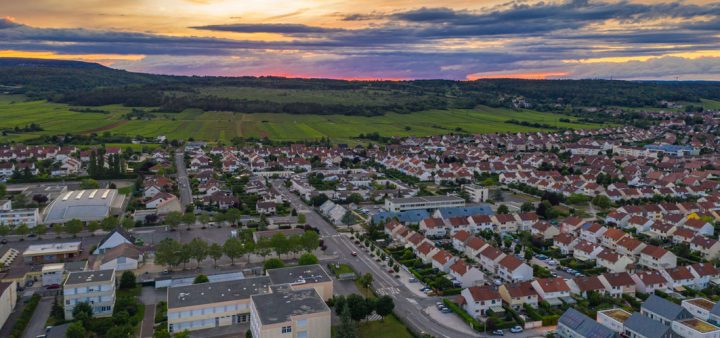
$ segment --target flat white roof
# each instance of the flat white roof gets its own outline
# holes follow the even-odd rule
[[[43,265],[42,270],[42,272],[55,271],[59,271],[64,270],[64,263],[54,263],[52,264],[47,264]]]
[[[31,245],[23,252],[23,256],[27,256],[48,255],[75,252],[79,251],[80,249],[81,242],[69,242],[65,243],[53,243],[45,244]]]

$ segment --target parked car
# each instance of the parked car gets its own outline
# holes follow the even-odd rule
[[[415,278],[410,278],[409,281],[411,283],[416,283],[419,281]]]
[[[515,326],[510,329],[511,334],[512,333],[519,333],[523,331],[522,327],[518,326]]]
[[[436,306],[438,309],[442,309],[444,306],[443,302],[436,302]]]
[[[504,331],[502,330],[495,330],[491,332],[493,333],[491,334],[498,336],[504,336]]]
[[[357,256],[358,255],[357,252],[353,251],[352,251],[351,255],[353,256]]]
[[[59,289],[60,287],[60,285],[58,284],[51,284],[46,287],[46,289],[50,290],[51,289]]]
[[[452,311],[452,310],[446,307],[445,307],[440,310],[442,314],[443,313],[451,313]]]
[[[494,284],[498,286],[502,285],[502,281],[498,279],[495,279],[494,282]]]

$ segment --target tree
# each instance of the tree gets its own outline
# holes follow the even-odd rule
[[[266,261],[263,266],[264,266],[264,270],[268,270],[285,267],[283,261],[277,258],[271,258]]]
[[[67,338],[86,338],[87,334],[82,322],[80,321],[76,321],[69,325],[66,331],[65,336]]]
[[[4,183],[0,183],[0,198],[6,197],[5,196],[7,192],[7,187]]]
[[[271,237],[271,246],[275,251],[277,255],[281,257],[283,254],[287,254],[290,250],[289,242],[286,236],[281,232],[279,232]]]
[[[92,221],[88,223],[87,227],[88,231],[92,234],[95,234],[93,233],[101,228],[101,224],[99,222],[95,221]]]
[[[201,261],[205,259],[208,255],[208,245],[205,241],[200,238],[196,237],[191,240],[187,245],[188,253],[191,258],[195,259],[199,267]]]
[[[236,224],[240,219],[242,215],[242,213],[239,209],[235,208],[231,208],[226,211],[225,215],[225,220],[226,220],[232,224]]]
[[[509,209],[505,204],[501,204],[497,209],[497,213],[500,214],[509,214]]]
[[[93,311],[92,307],[89,303],[85,302],[80,302],[75,305],[72,312],[73,318],[80,321],[85,324],[93,317]]]
[[[371,313],[373,309],[368,306],[369,305],[366,299],[361,296],[357,294],[352,294],[346,297],[347,305],[348,307],[349,305],[351,318],[355,321],[359,321],[364,319]]]
[[[52,317],[58,321],[64,321],[65,319],[64,309],[62,305],[58,300],[58,296],[55,296],[53,304],[51,310],[51,317]]]
[[[607,209],[611,207],[612,206],[612,202],[607,196],[603,195],[596,195],[592,200],[592,204],[598,207],[603,209]]]
[[[243,244],[239,239],[234,237],[230,237],[224,242],[223,248],[225,255],[231,259],[231,264],[234,265],[234,259],[241,257],[244,253],[244,248]]]
[[[64,231],[69,234],[71,234],[74,238],[80,232],[81,232],[83,228],[83,222],[77,219],[72,219],[64,224]]]
[[[301,241],[303,249],[307,252],[312,252],[320,246],[320,238],[319,234],[315,231],[305,231],[302,235]]]
[[[168,224],[172,229],[176,229],[179,224],[181,224],[183,215],[179,212],[175,211],[166,214],[164,219],[166,224]]]
[[[349,226],[355,223],[355,217],[354,215],[351,211],[347,210],[343,216],[341,220],[341,222],[347,226]]]
[[[301,265],[310,265],[317,264],[318,260],[316,256],[310,253],[306,253],[299,257],[298,264]]]
[[[96,180],[92,179],[83,179],[80,185],[80,189],[87,189],[85,190],[93,189],[97,189],[99,188],[99,184]]]
[[[391,296],[384,295],[377,299],[375,306],[375,312],[384,319],[384,317],[392,313],[395,305],[393,300]]]
[[[208,255],[212,258],[214,262],[214,266],[217,266],[217,260],[223,257],[223,247],[216,243],[214,243],[209,246],[208,251]]]
[[[171,238],[166,238],[161,241],[157,244],[155,251],[155,263],[161,265],[175,266],[180,263],[179,254],[182,249],[182,245],[173,239]]]
[[[135,225],[135,223],[133,219],[129,217],[125,217],[122,222],[122,228],[126,230],[132,229]]]
[[[521,211],[524,212],[530,212],[535,210],[535,209],[534,205],[530,202],[524,202],[521,206]]]
[[[0,224],[0,236],[5,237],[11,233],[11,229],[9,226],[2,224]]]
[[[22,236],[24,238],[28,233],[29,235],[30,230],[27,224],[22,223],[15,229],[15,233],[18,235]]]
[[[306,222],[306,215],[301,213],[302,214],[298,214],[297,218],[297,222],[300,224],[305,224]]]
[[[117,228],[119,224],[119,220],[115,217],[113,216],[109,216],[105,218],[101,221],[101,226],[104,231],[111,231]]]
[[[343,302],[341,309],[341,316],[340,314],[341,323],[336,332],[336,337],[349,338],[358,338],[358,334],[356,326],[353,322],[349,305]]]
[[[190,245],[189,244],[180,245],[180,250],[178,254],[178,256],[179,262],[183,264],[183,270],[186,269],[186,265],[191,259],[192,249]]]
[[[528,261],[530,261],[532,258],[534,253],[531,247],[525,247],[524,256],[524,258]]]
[[[361,276],[358,280],[358,281],[363,287],[367,289],[368,288],[372,285],[373,279],[373,275],[370,273],[365,273],[365,274]]]
[[[272,246],[271,239],[266,237],[261,237],[256,245],[254,252],[263,257],[263,261],[272,251]]]
[[[48,229],[46,225],[42,224],[37,224],[32,230],[36,235],[40,237],[46,233]]]
[[[200,274],[196,276],[193,282],[193,284],[196,284],[205,283],[209,282],[209,278],[205,275],[204,274]]]
[[[130,271],[124,271],[122,275],[121,274],[120,286],[119,284],[120,289],[131,289],[136,287],[136,277],[134,273]]]
[[[192,212],[187,212],[182,215],[182,222],[188,226],[188,227],[192,225],[196,222],[196,215]]]

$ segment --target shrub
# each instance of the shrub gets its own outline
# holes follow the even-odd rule
[[[10,334],[10,338],[21,338],[25,329],[29,322],[41,298],[39,294],[34,294],[28,302],[12,329]]]
[[[557,325],[558,321],[560,317],[559,315],[550,315],[542,317],[542,326],[550,326]]]

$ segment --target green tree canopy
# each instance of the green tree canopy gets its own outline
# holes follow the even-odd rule
[[[266,271],[268,270],[285,267],[284,266],[284,262],[281,260],[277,258],[272,258],[267,260],[264,264],[264,268]]]
[[[301,255],[298,261],[299,266],[300,265],[310,265],[317,264],[318,262],[318,258],[314,255],[310,253],[306,253],[302,255]]]

